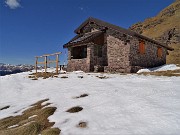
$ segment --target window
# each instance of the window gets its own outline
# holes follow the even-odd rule
[[[87,57],[87,46],[80,46],[76,47],[73,47],[71,51],[71,58],[74,59],[82,59]]]
[[[157,51],[157,55],[160,59],[162,56],[162,48],[160,47],[158,47]]]
[[[102,57],[102,45],[95,45],[94,48],[94,56]]]
[[[144,41],[140,41],[139,44],[139,50],[140,54],[144,54],[145,52],[145,42]]]

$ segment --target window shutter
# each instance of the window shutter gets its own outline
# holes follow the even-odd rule
[[[145,52],[145,45],[144,41],[140,41],[139,44],[139,50],[140,54],[144,54]]]
[[[162,48],[160,47],[158,47],[157,51],[157,55],[160,59],[162,56]]]

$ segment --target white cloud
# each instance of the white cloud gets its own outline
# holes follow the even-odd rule
[[[9,6],[10,9],[15,9],[19,7],[21,7],[20,2],[19,4],[20,0],[5,0],[6,5]]]

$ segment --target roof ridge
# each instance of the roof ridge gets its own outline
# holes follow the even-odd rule
[[[119,32],[127,34],[127,35],[139,37],[144,39],[145,40],[149,40],[147,41],[153,42],[157,44],[170,50],[172,50],[174,49],[164,44],[150,38],[137,33],[131,30],[124,28],[121,27],[107,22],[93,17],[90,17],[84,21],[74,32],[78,34],[79,30],[83,27],[88,23],[91,21],[94,22],[99,25],[112,29]]]

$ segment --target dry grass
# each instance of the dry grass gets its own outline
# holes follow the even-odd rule
[[[172,51],[167,52],[170,54],[168,55],[167,56],[167,61],[166,59],[167,64],[172,64],[172,63],[176,64],[180,64],[180,43],[176,44],[173,44],[169,46],[175,49]]]
[[[51,135],[51,131],[52,133],[52,135],[57,135],[61,132],[60,131],[59,129],[52,130],[54,129],[48,130],[48,129],[54,125],[54,122],[49,122],[48,117],[54,113],[56,109],[56,107],[49,107],[47,106],[51,103],[44,104],[46,105],[40,105],[44,102],[48,100],[49,99],[45,99],[45,100],[38,101],[38,102],[32,105],[32,107],[24,111],[23,111],[22,115],[15,116],[11,116],[0,120],[0,135],[12,135],[10,134],[17,135],[37,135],[43,133],[44,130],[44,133],[44,134],[48,132]],[[17,127],[9,128],[7,128],[14,125],[18,125]],[[36,115],[36,117],[33,117],[29,118],[30,116],[34,116],[32,115]],[[45,129],[46,130],[48,131],[45,132]]]
[[[176,76],[180,76],[180,69],[176,70],[172,70],[164,71],[150,72],[144,72],[138,74],[140,75],[149,75],[162,76],[169,76],[167,77]]]
[[[67,110],[66,112],[72,113],[76,113],[82,111],[84,109],[82,107],[78,106],[74,107],[73,107]]]
[[[59,135],[60,134],[60,130],[57,128],[49,128],[47,129],[43,131],[42,131],[41,135]]]
[[[54,78],[52,77],[56,77],[57,79],[58,75],[57,73],[47,72],[46,73],[42,72],[36,72],[38,73],[33,73],[28,76],[30,78],[34,78],[31,80],[35,80],[35,78],[43,77],[41,78],[45,79],[50,77]]]

